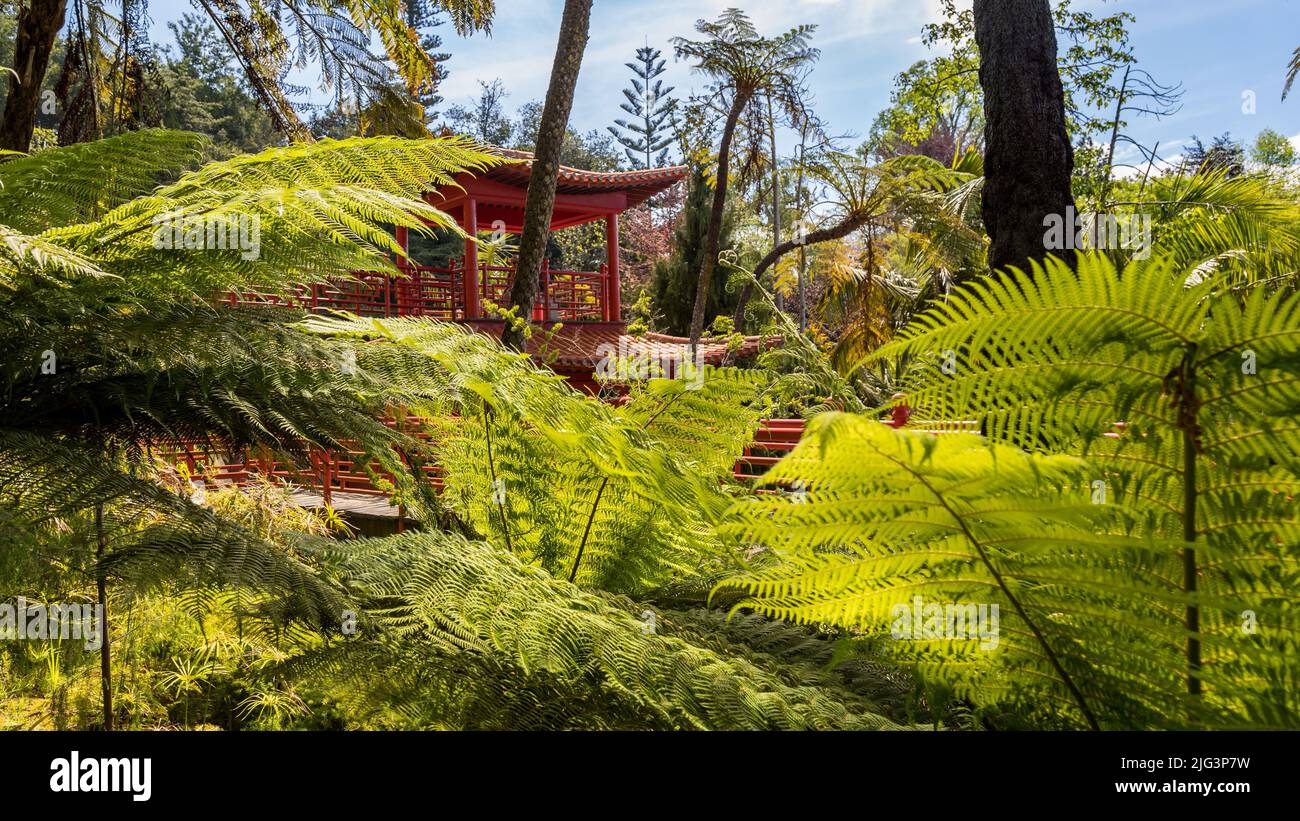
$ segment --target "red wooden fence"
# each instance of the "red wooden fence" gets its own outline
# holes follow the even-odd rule
[[[362,452],[352,448],[335,449],[309,448],[307,465],[279,461],[250,451],[234,454],[219,454],[195,444],[169,455],[176,465],[184,465],[194,481],[215,486],[243,486],[259,476],[275,479],[289,485],[321,494],[325,504],[332,505],[335,492],[388,498],[389,491],[376,483],[360,460]],[[805,430],[805,420],[798,418],[765,419],[733,468],[733,477],[740,481],[751,481],[764,473],[797,446]],[[979,431],[974,422],[929,422],[909,419],[910,413],[901,405],[885,423],[897,427],[905,425],[937,434]],[[403,426],[419,438],[429,439],[418,417],[406,417]],[[425,465],[422,469],[427,480],[437,489],[441,490],[441,478],[435,465]],[[380,478],[392,483],[393,477],[373,462],[369,468]],[[393,426],[398,422],[390,419],[385,422]]]
[[[448,321],[486,318],[481,311],[475,316],[465,316],[464,267],[452,259],[446,267],[402,266],[406,277],[396,278],[375,272],[359,272],[350,277],[317,284],[294,286],[288,293],[278,294],[253,291],[227,292],[220,300],[232,305],[290,306],[310,311],[342,310],[369,317],[422,316]],[[567,322],[605,319],[606,303],[609,299],[609,276],[605,264],[593,272],[553,269],[544,260],[540,282],[541,294],[533,313],[533,320]],[[514,267],[483,264],[479,266],[478,288],[479,304],[489,300],[498,305],[506,305],[514,275]]]

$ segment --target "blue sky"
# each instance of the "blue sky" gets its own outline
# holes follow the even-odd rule
[[[919,40],[921,26],[939,16],[936,0],[595,0],[590,39],[579,82],[571,124],[581,130],[606,127],[620,112],[616,109],[630,72],[623,65],[646,41],[671,55],[670,36],[692,34],[694,21],[735,5],[745,9],[764,33],[774,33],[802,22],[819,25],[814,40],[823,55],[810,80],[817,112],[831,124],[832,132],[865,134],[877,112],[887,105],[894,75],[928,53]],[[1266,126],[1288,135],[1300,148],[1300,84],[1288,102],[1279,102],[1286,64],[1300,40],[1300,0],[1075,0],[1074,7],[1105,12],[1122,9],[1136,15],[1130,38],[1141,65],[1162,82],[1183,82],[1186,91],[1181,112],[1162,121],[1138,119],[1129,130],[1147,145],[1160,141],[1162,156],[1176,155],[1193,134],[1205,140],[1229,130],[1236,139],[1250,140]],[[492,36],[458,37],[443,25],[444,50],[451,53],[450,75],[441,93],[451,102],[466,102],[478,93],[477,81],[500,77],[510,91],[509,108],[544,96],[563,0],[498,0],[499,13]],[[154,40],[167,41],[166,23],[190,8],[187,0],[153,0]],[[705,81],[670,59],[666,77],[683,97]],[[1254,114],[1243,111],[1243,95],[1253,91]]]

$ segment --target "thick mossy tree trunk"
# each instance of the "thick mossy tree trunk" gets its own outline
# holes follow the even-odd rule
[[[27,152],[33,136],[35,116],[55,39],[65,20],[67,0],[30,0],[20,6],[17,21],[13,70],[16,76],[8,75],[8,95],[0,126],[0,149]]]
[[[737,90],[724,126],[718,157],[713,203],[703,250],[689,337],[693,351],[702,335],[711,282],[719,251],[719,243],[725,211],[728,185],[730,148],[738,121],[752,94]]]
[[[1065,231],[1074,231],[1071,179],[1073,154],[1065,122],[1064,96],[1057,63],[1057,45],[1049,0],[974,0],[975,37],[980,53],[979,77],[984,96],[986,149],[982,217],[991,241],[989,264],[995,270],[1010,266],[1025,267],[1029,260],[1039,260],[1051,253],[1072,263],[1073,254],[1063,248],[1047,248],[1047,217],[1054,216],[1064,221]]]
[[[528,186],[516,271],[510,297],[510,307],[516,309],[519,322],[507,324],[503,334],[504,344],[519,350],[524,348],[524,325],[530,318],[537,296],[542,263],[545,255],[554,204],[561,150],[568,125],[576,84],[589,34],[589,25],[592,0],[566,0],[553,67],[536,140],[536,148]]]

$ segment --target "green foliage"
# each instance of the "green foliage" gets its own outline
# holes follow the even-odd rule
[[[979,56],[974,36],[974,17],[971,9],[958,10],[955,0],[942,0],[943,19],[923,27],[922,42],[946,54],[917,64],[897,77],[892,108],[883,113],[873,128],[874,145],[887,148],[891,139],[908,144],[939,161],[947,162],[971,145],[982,148],[980,133],[983,120],[982,94],[977,79]],[[1109,128],[1109,123],[1092,112],[1108,112],[1121,92],[1114,81],[1121,68],[1133,61],[1127,28],[1134,18],[1128,11],[1104,15],[1073,9],[1070,0],[1052,2],[1052,14],[1062,52],[1059,67],[1065,98],[1067,123],[1073,136],[1083,137]]]
[[[1221,174],[1229,178],[1238,177],[1245,173],[1245,150],[1240,143],[1232,139],[1228,132],[1214,138],[1208,146],[1199,138],[1194,135],[1190,144],[1181,161],[1181,173],[1216,175]]]
[[[665,61],[658,50],[645,45],[636,50],[636,62],[625,63],[633,74],[629,88],[622,90],[626,101],[619,107],[630,116],[630,120],[618,119],[607,129],[624,149],[625,154],[634,168],[647,168],[664,165],[674,137],[669,127],[675,112],[676,100],[669,97],[674,87],[663,87],[663,81],[658,79],[665,71]]]
[[[633,389],[629,401],[615,408],[579,394],[525,357],[507,352],[493,340],[453,325],[417,319],[358,321],[312,319],[309,326],[318,333],[357,336],[396,343],[382,348],[367,346],[357,363],[397,389],[389,397],[430,418],[444,490],[441,502],[477,533],[551,573],[586,587],[635,594],[657,587],[674,575],[691,574],[710,564],[726,564],[727,558],[712,530],[729,501],[721,486],[764,413],[762,375],[720,370],[699,374],[699,380],[653,379]]]
[[[111,210],[167,182],[196,164],[206,143],[201,135],[177,131],[141,130],[93,143],[73,145],[10,160],[0,166],[0,224],[29,233],[39,233],[52,228],[99,220]]]
[[[700,269],[713,198],[713,187],[708,182],[703,167],[695,166],[688,184],[686,200],[674,233],[674,250],[670,259],[658,261],[654,267],[654,302],[661,329],[680,336],[686,335],[690,327],[697,286],[697,274]],[[706,317],[730,314],[736,302],[736,294],[728,292],[726,276],[712,277],[705,313]],[[732,248],[735,213],[729,209],[724,215],[718,246],[721,254]]]
[[[897,726],[873,711],[870,701],[821,679],[816,685],[788,679],[798,668],[777,675],[746,659],[743,653],[719,651],[691,642],[690,633],[658,635],[656,621],[640,620],[605,598],[582,590],[483,543],[441,533],[421,533],[356,543],[341,552],[357,594],[370,604],[371,621],[362,629],[376,635],[297,662],[288,668],[303,676],[327,672],[348,677],[356,704],[397,705],[396,726],[479,728],[885,729]]]
[[[109,596],[112,629],[109,645],[115,676],[115,719],[118,727],[133,729],[234,728],[280,729],[290,723],[301,724],[306,706],[298,693],[269,671],[291,654],[319,646],[320,636],[286,621],[273,596],[236,585],[225,588],[196,584],[184,569],[177,577],[154,585],[123,580]],[[99,652],[74,638],[45,642],[5,642],[0,645],[0,669],[10,673],[0,686],[0,726],[46,729],[92,729],[100,726]],[[94,525],[86,515],[63,513],[51,521],[16,529],[6,511],[0,516],[10,526],[0,528],[0,581],[7,597],[23,594],[29,602],[90,602],[94,596],[94,561],[84,548]],[[246,525],[282,548],[298,533],[328,534],[333,526],[326,517],[295,507],[284,489],[266,484],[248,494],[236,489],[212,490],[205,501],[217,514],[218,537],[230,537],[226,519]],[[158,477],[163,486],[190,488],[184,478],[168,471]]]
[[[382,424],[384,387],[372,375],[346,366],[356,358],[350,343],[315,338],[289,326],[300,314],[211,305],[216,289],[257,285],[283,290],[295,279],[347,274],[362,261],[382,261],[394,242],[381,226],[392,222],[449,224],[451,219],[415,199],[427,184],[498,161],[462,141],[355,140],[282,148],[205,166],[153,190],[159,173],[173,173],[194,160],[204,141],[195,135],[145,130],[91,144],[56,149],[0,165],[0,227],[6,240],[3,342],[0,447],[4,469],[0,498],[21,524],[74,516],[104,507],[104,534],[113,546],[96,572],[144,586],[171,578],[273,591],[283,615],[331,624],[340,614],[339,596],[315,573],[309,556],[282,548],[228,515],[217,515],[151,481],[151,452],[196,442],[235,449],[253,445],[294,457],[306,446],[353,442],[391,472],[406,476],[396,450],[407,438]],[[262,219],[268,240],[255,260],[229,250],[159,248],[152,237],[158,216],[176,212],[207,219],[251,214]]]
[[[1166,175],[1149,182],[1147,195],[1140,201],[1129,205],[1131,212],[1151,219],[1151,257],[1164,257],[1191,273],[1194,282],[1209,280],[1235,288],[1247,289],[1261,285],[1295,288],[1300,253],[1300,203],[1268,174],[1237,174],[1228,168],[1206,169],[1199,173]],[[1119,264],[1133,252],[1115,255]]]
[[[1184,620],[1185,640],[1171,645],[1168,633],[1143,622],[1152,639],[1137,647],[1151,662],[1094,708],[1100,722],[1117,703],[1159,705],[1170,677],[1181,673],[1191,694],[1152,718],[1151,725],[1289,726],[1295,713],[1294,659],[1297,518],[1288,500],[1297,485],[1300,443],[1293,431],[1300,360],[1296,319],[1300,297],[1258,288],[1243,299],[1207,283],[1188,285],[1189,272],[1164,259],[1131,263],[1121,274],[1103,257],[1084,255],[1076,273],[1055,260],[1029,274],[1014,273],[958,292],[922,318],[906,338],[877,352],[876,359],[906,353],[918,358],[906,402],[923,418],[977,420],[990,439],[1028,449],[1088,458],[1088,484],[1122,515],[1123,525],[1108,526],[1106,548],[1086,550],[1082,535],[1069,536],[1082,567],[1119,569],[1148,587],[1151,615]],[[1057,590],[1057,576],[1025,575],[1035,594],[1083,595],[1086,579],[1071,577]],[[1089,657],[1099,665],[1113,653],[1095,615],[1076,626],[1073,639],[1108,648]],[[1136,559],[1111,549],[1130,537],[1150,545]],[[1125,588],[1098,574],[1091,588],[1097,593]],[[852,529],[852,505],[832,518]],[[1013,558],[1031,554],[1032,532]],[[1174,666],[1172,649],[1180,649],[1181,664]]]
[[[736,8],[727,8],[716,21],[698,20],[694,28],[705,39],[693,40],[681,37],[671,38],[676,56],[694,61],[694,70],[714,78],[721,88],[746,101],[759,93],[769,93],[784,104],[795,105],[799,95],[797,78],[800,70],[816,60],[821,52],[809,44],[816,26],[801,25],[774,37],[761,36],[745,12]]]
[[[871,153],[883,157],[899,154],[918,153],[946,164],[969,148],[982,149],[983,137],[982,94],[974,68],[979,64],[973,39],[963,40],[958,49],[949,55],[918,62],[895,78],[895,88],[891,95],[891,106],[880,113],[874,122],[866,145]]]
[[[1178,721],[1180,677],[1176,597],[1133,569],[1152,567],[1158,559],[1144,543],[1105,532],[1113,509],[1088,504],[1083,462],[1064,456],[1030,456],[1013,447],[987,443],[974,436],[897,432],[868,416],[822,415],[797,450],[762,478],[765,485],[795,487],[793,493],[744,504],[732,530],[745,541],[774,548],[780,563],[721,584],[751,594],[737,605],[800,623],[828,623],[848,627],[881,656],[912,664],[922,679],[940,681],[980,708],[1012,709],[1041,726],[1160,726]],[[944,629],[944,616],[911,619],[917,597],[953,621],[958,611],[967,626]],[[998,605],[998,622],[976,624],[977,608]]]
[[[1250,157],[1254,162],[1267,167],[1287,167],[1295,164],[1297,157],[1295,148],[1285,136],[1270,128],[1266,128],[1259,132],[1250,150]]]
[[[167,25],[176,41],[176,52],[158,50],[157,69],[165,92],[159,103],[162,124],[167,128],[203,133],[211,138],[216,150],[228,153],[260,151],[278,140],[272,119],[261,108],[245,77],[240,76],[235,54],[208,20],[196,14],[187,13]]]

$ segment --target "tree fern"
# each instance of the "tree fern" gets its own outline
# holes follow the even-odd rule
[[[920,319],[904,339],[879,351],[877,359],[907,353],[919,361],[906,401],[918,414],[937,419],[977,419],[990,438],[1035,450],[1088,457],[1088,485],[1112,507],[1128,511],[1130,522],[1122,531],[1158,544],[1160,561],[1130,567],[1131,575],[1153,582],[1167,606],[1183,596],[1182,675],[1191,698],[1185,701],[1189,723],[1203,706],[1231,724],[1258,712],[1279,720],[1294,708],[1294,670],[1297,519],[1289,500],[1296,486],[1300,435],[1295,424],[1300,353],[1297,297],[1259,289],[1241,301],[1208,283],[1188,286],[1188,271],[1167,260],[1135,261],[1119,273],[1104,256],[1084,255],[1076,272],[1054,260],[1030,274],[1014,273],[968,287]]]
[[[294,327],[303,312],[241,309],[211,304],[213,289],[261,284],[287,288],[300,273],[314,277],[347,274],[363,260],[391,265],[383,255],[393,242],[383,227],[394,222],[447,223],[451,219],[419,199],[426,187],[499,161],[462,140],[354,140],[284,148],[210,164],[156,188],[193,160],[200,138],[158,130],[40,154],[0,164],[0,224],[6,241],[0,254],[0,301],[7,318],[0,340],[0,460],[5,466],[3,507],[23,521],[104,508],[108,549],[98,572],[142,582],[176,574],[218,583],[273,590],[285,597],[285,607],[319,624],[338,619],[338,597],[310,565],[309,556],[286,552],[229,520],[163,490],[149,480],[154,453],[196,444],[234,451],[247,447],[296,459],[309,445],[358,448],[362,465],[382,467],[412,499],[421,495],[402,455],[419,451],[418,440],[381,422],[393,392],[358,361],[353,339],[327,340]],[[157,216],[177,210],[208,217],[250,209],[266,221],[267,241],[259,258],[242,260],[236,252],[155,249],[151,233]]]
[[[701,382],[655,379],[634,390],[626,403],[616,408],[579,394],[524,356],[507,352],[497,342],[454,325],[421,319],[357,320],[313,318],[306,323],[314,332],[388,341],[397,345],[363,345],[359,363],[394,387],[389,399],[430,417],[444,488],[444,502],[488,540],[583,586],[633,593],[661,584],[674,573],[698,572],[697,562],[728,561],[712,531],[730,498],[721,485],[764,414],[764,375],[720,369],[701,374]]]
[[[52,149],[34,155],[19,157],[0,164],[0,223],[28,233],[38,233],[47,229],[98,220],[109,211],[171,180],[175,175],[196,165],[207,142],[204,136],[188,132],[144,129],[101,140]]]
[[[352,271],[378,269],[398,273],[390,258],[403,252],[387,228],[396,224],[425,234],[436,228],[459,231],[454,219],[422,200],[423,193],[451,182],[456,173],[482,170],[502,161],[463,139],[404,140],[396,138],[358,138],[276,148],[203,166],[148,194],[136,197],[156,184],[160,166],[140,167],[139,153],[150,149],[178,171],[193,159],[197,138],[178,132],[142,132],[146,137],[128,136],[90,145],[56,149],[0,166],[0,223],[83,257],[121,280],[107,292],[85,299],[209,299],[222,290],[248,288],[284,292],[294,284],[351,275]],[[182,230],[194,225],[228,224],[240,219],[268,240],[254,248],[174,248],[159,240],[159,231]],[[82,172],[104,182],[69,194],[66,180]]]
[[[889,657],[915,663],[922,677],[946,682],[960,695],[985,708],[1011,705],[1040,722],[1092,727],[1175,724],[1180,716],[1179,598],[1133,570],[1157,564],[1158,553],[1140,539],[1117,536],[1116,509],[1089,504],[1083,462],[1065,456],[1029,456],[1010,446],[988,444],[973,436],[898,432],[868,417],[830,413],[817,418],[805,441],[761,480],[797,490],[742,505],[729,531],[746,542],[770,546],[783,561],[721,584],[751,594],[735,607],[752,607],[781,619],[848,626]],[[998,623],[969,625],[964,632],[952,623],[996,604]],[[918,609],[926,620],[911,619]]]

